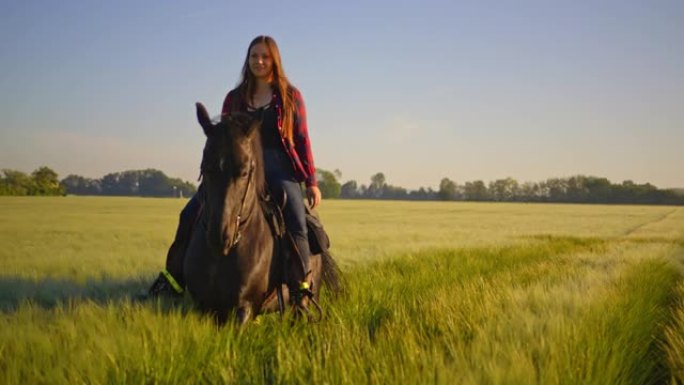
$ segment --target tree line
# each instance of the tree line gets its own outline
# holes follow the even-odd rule
[[[64,189],[61,185],[56,172],[47,167],[41,167],[28,174],[17,170],[5,169],[1,170],[3,174],[0,178],[0,195],[27,195],[31,196],[54,195],[64,195]]]
[[[168,197],[188,197],[196,193],[196,187],[192,184],[177,178],[170,178],[161,171],[153,169],[133,170],[106,174],[101,178],[89,178],[77,175],[69,175],[60,181],[57,173],[48,167],[43,166],[28,174],[17,170],[3,169],[0,178],[0,195],[98,195],[121,196]]]
[[[612,183],[607,178],[581,175],[564,178],[550,178],[544,181],[520,183],[514,178],[499,179],[486,183],[480,179],[459,184],[448,178],[443,178],[436,190],[430,187],[411,190],[388,183],[382,171],[372,175],[368,184],[358,184],[354,179],[341,183],[342,175],[339,170],[332,171],[317,169],[319,187],[325,199],[367,199],[468,201],[590,203],[657,204],[684,205],[684,189],[659,189],[649,183],[638,184],[628,180],[621,183]],[[0,178],[0,195],[96,195],[162,197],[190,197],[196,192],[196,185],[177,178],[170,178],[161,171],[153,169],[137,170],[110,173],[98,179],[88,178],[71,174],[60,181],[57,173],[48,167],[43,166],[28,174],[17,170],[3,169]]]
[[[522,202],[587,203],[655,204],[678,205],[684,204],[684,189],[659,189],[650,183],[638,184],[628,180],[618,184],[610,182],[607,178],[581,175],[563,178],[550,178],[544,181],[519,183],[516,179],[511,178],[499,179],[486,183],[482,180],[470,181],[460,185],[448,178],[442,179],[437,190],[421,187],[415,191],[388,184],[382,171],[371,176],[369,184],[358,184],[354,179],[343,183],[337,182],[342,177],[338,169],[334,171],[318,170],[319,186],[324,198],[364,199],[418,200],[473,201]]]

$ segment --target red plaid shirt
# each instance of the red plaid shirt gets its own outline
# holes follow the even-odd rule
[[[278,91],[274,90],[273,99],[277,113],[277,124],[284,150],[289,157],[295,172],[296,179],[300,182],[304,182],[307,187],[317,185],[316,174],[306,120],[306,112],[304,102],[301,93],[297,89],[293,87],[293,101],[295,105],[295,109],[293,119],[293,132],[294,146],[283,136],[282,121],[282,99]],[[246,103],[242,100],[237,89],[233,89],[227,95],[224,101],[222,111],[222,117],[226,116],[233,111],[246,111]]]

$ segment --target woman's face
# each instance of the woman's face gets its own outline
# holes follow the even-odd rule
[[[273,68],[273,60],[265,43],[257,43],[250,49],[249,58],[249,67],[253,75],[257,78],[269,81],[271,80]]]

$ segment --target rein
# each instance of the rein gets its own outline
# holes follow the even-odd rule
[[[248,192],[251,184],[253,172],[255,168],[255,162],[253,159],[250,164],[250,168],[249,170],[247,184],[245,188],[238,213],[236,217],[235,224],[235,233],[231,242],[228,249],[228,254],[236,246],[241,238],[241,228],[240,228],[242,216]]]

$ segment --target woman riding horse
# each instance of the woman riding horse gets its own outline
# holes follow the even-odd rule
[[[259,36],[250,43],[242,70],[242,79],[238,86],[227,94],[223,106],[221,120],[227,119],[236,112],[247,113],[262,123],[259,128],[263,153],[265,179],[271,194],[281,206],[287,230],[292,239],[303,268],[292,271],[290,284],[303,294],[309,291],[312,280],[306,276],[310,270],[310,252],[305,217],[304,199],[299,183],[305,183],[308,202],[313,209],[321,202],[321,194],[318,187],[306,120],[305,106],[301,94],[288,80],[283,70],[279,50],[273,38],[266,36]],[[176,236],[167,255],[166,267],[148,291],[150,296],[181,294],[185,285],[183,268],[185,253],[201,206],[198,196],[203,193],[204,187],[203,183],[181,213]],[[304,296],[296,295],[301,300]]]

